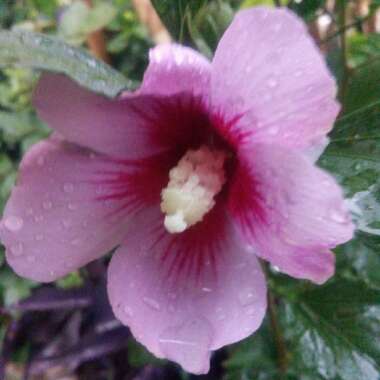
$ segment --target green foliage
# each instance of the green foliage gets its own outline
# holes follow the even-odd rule
[[[276,377],[277,373],[276,350],[267,320],[257,333],[253,336],[229,348],[229,357],[224,363],[227,373],[224,380],[249,380],[253,379],[258,380],[270,380]]]
[[[215,0],[211,1],[203,0],[183,0],[169,1],[153,0],[156,10],[171,33],[175,40],[194,46],[208,57],[212,57],[214,51],[220,38],[232,19],[234,14],[234,9],[237,5],[236,1],[225,1]]]
[[[14,32],[4,31],[0,31],[0,66],[7,66],[14,65],[18,66],[48,70],[64,73],[77,81],[82,85],[94,91],[102,93],[109,96],[116,96],[120,91],[129,87],[130,83],[120,74],[107,65],[97,60],[81,49],[73,48],[62,41],[46,35],[21,31]]]
[[[145,366],[145,365],[153,363],[157,365],[160,365],[164,363],[164,361],[156,358],[151,354],[140,344],[134,339],[130,338],[128,341],[128,360],[130,365],[137,368]]]
[[[379,197],[380,181],[380,133],[379,129],[380,117],[380,102],[376,102],[352,113],[345,116],[338,120],[331,136],[331,143],[320,161],[321,165],[334,174],[344,187],[348,196],[353,197],[355,203],[354,210],[357,214],[359,229],[371,233],[379,234],[380,230],[376,225],[380,220],[380,201]]]
[[[79,271],[74,271],[62,278],[57,280],[56,283],[57,286],[64,289],[67,289],[79,287],[84,284],[84,282]]]
[[[379,338],[380,328],[380,291],[368,288],[363,282],[338,279],[322,287],[307,290],[298,297],[296,302],[286,302],[281,312],[283,319],[283,326],[292,356],[291,370],[298,374],[300,380],[314,380],[318,378],[328,380],[356,380],[360,379],[373,380],[378,380],[380,369],[380,342]]]
[[[116,15],[116,9],[111,5],[107,3],[101,3],[97,4],[92,8],[87,7],[83,1],[76,1],[67,9],[61,17],[59,28],[60,33],[66,41],[75,45],[81,45],[90,33],[102,28],[109,24]]]

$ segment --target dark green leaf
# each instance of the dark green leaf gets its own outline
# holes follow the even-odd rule
[[[376,236],[361,232],[358,232],[353,240],[343,245],[337,249],[337,272],[341,275],[351,278],[359,279],[365,282],[369,287],[380,289],[380,236]]]
[[[190,15],[194,14],[203,6],[207,4],[208,0],[151,0],[157,12],[175,40],[182,42],[188,38],[188,32],[186,22],[186,18]]]
[[[320,164],[334,174],[344,187],[348,196],[353,198],[352,206],[358,217],[358,228],[363,231],[374,234],[380,234],[380,227],[377,225],[380,221],[380,132],[379,128],[380,122],[380,102],[377,102],[347,115],[338,120],[331,136],[331,143],[320,160]]]
[[[0,66],[8,66],[12,65],[60,72],[64,73],[72,78],[82,85],[94,91],[102,93],[108,96],[115,96],[124,89],[130,87],[129,81],[119,73],[107,65],[97,60],[81,49],[76,49],[57,39],[46,35],[21,31],[0,31]]]
[[[177,0],[173,1],[159,0],[153,0],[156,9],[175,40],[188,44],[193,45],[205,55],[211,58],[221,37],[234,16],[234,11],[235,1],[231,0],[217,0],[213,1],[205,0]]]
[[[380,376],[380,292],[369,288],[361,282],[337,280],[322,287],[314,288],[303,293],[296,302],[286,304],[283,314],[284,320],[284,331],[290,344],[289,348],[292,355],[292,368],[300,375],[300,379],[351,380],[378,380]]]
[[[276,378],[277,373],[276,352],[274,344],[268,324],[266,322],[256,334],[240,343],[230,347],[230,354],[228,359],[224,364],[226,371],[226,375],[224,380],[248,380],[252,379],[259,380],[270,380]]]

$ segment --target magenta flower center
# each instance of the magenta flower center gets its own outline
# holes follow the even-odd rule
[[[162,200],[161,205],[161,209],[165,216],[164,225],[168,232],[173,233],[179,233],[184,231],[189,227],[201,221],[205,215],[210,211],[215,204],[214,198],[221,190],[226,180],[224,169],[224,165],[226,157],[226,152],[219,150],[212,150],[206,146],[202,146],[197,150],[188,150],[180,160],[176,166],[169,171],[169,183],[162,191],[161,196]]]

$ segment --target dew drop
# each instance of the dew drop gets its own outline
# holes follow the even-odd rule
[[[168,307],[168,311],[171,313],[175,313],[176,309],[174,305],[171,303],[170,303]]]
[[[79,238],[74,238],[70,243],[72,244],[70,245],[77,246],[81,243],[81,239]]]
[[[12,232],[16,232],[20,230],[23,226],[23,219],[19,217],[12,215],[13,216],[6,217],[3,222],[5,228]]]
[[[251,304],[255,301],[255,295],[253,291],[251,290],[243,290],[239,295],[239,301],[242,306],[245,306]]]
[[[186,370],[197,373],[205,372],[204,371],[207,365],[205,361],[210,348],[212,333],[212,328],[209,322],[204,318],[190,318],[182,324],[165,329],[159,336],[158,342],[162,351],[167,358],[181,363]]]
[[[71,183],[65,183],[63,186],[63,188],[64,192],[68,193],[72,193],[74,189],[74,185]]]
[[[226,319],[226,315],[223,313],[223,309],[220,307],[219,307],[215,310],[216,314],[216,318],[218,321],[222,321]]]
[[[43,156],[39,156],[37,159],[37,165],[42,166],[45,164],[45,158]]]
[[[70,211],[75,211],[77,209],[77,205],[73,203],[69,203],[68,206],[67,206]]]
[[[50,201],[44,201],[43,204],[43,208],[46,210],[50,210],[52,207],[52,202]]]
[[[143,297],[143,300],[145,304],[146,304],[153,309],[157,311],[161,310],[160,309],[160,304],[155,300],[151,298],[147,297]]]
[[[132,317],[133,316],[133,312],[131,308],[129,306],[125,306],[123,310],[124,310],[124,312],[128,317]]]
[[[278,84],[279,83],[275,80],[277,79],[271,78],[270,78],[267,83],[270,88],[275,88]]]
[[[64,228],[67,229],[69,228],[71,224],[70,221],[66,220],[67,219],[63,219],[62,222],[61,222]]]
[[[34,218],[35,222],[36,222],[38,223],[43,221],[44,219],[42,215],[36,215]]]
[[[268,133],[271,135],[277,135],[279,131],[279,128],[276,126],[272,127],[271,126],[268,130]]]
[[[42,234],[38,234],[35,236],[35,240],[38,241],[42,241],[44,237]]]
[[[24,252],[24,247],[23,243],[19,242],[20,243],[16,243],[11,246],[10,249],[11,254],[15,256],[21,256]]]
[[[246,313],[246,315],[251,316],[253,316],[255,314],[256,310],[256,308],[252,306],[248,307],[247,307],[245,311]]]
[[[346,214],[339,210],[333,209],[332,208],[329,215],[331,219],[332,220],[337,223],[342,224],[347,222],[347,218]]]

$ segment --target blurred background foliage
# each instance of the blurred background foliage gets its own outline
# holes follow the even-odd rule
[[[301,380],[380,380],[380,33],[379,0],[189,0],[82,0],[0,0],[0,28],[20,33],[37,32],[46,34],[75,47],[79,47],[109,64],[129,79],[125,86],[136,87],[141,80],[147,63],[149,47],[172,40],[194,47],[211,58],[221,36],[238,10],[256,5],[287,6],[304,19],[337,80],[342,110],[331,136],[331,143],[318,163],[337,177],[351,202],[358,229],[355,239],[337,249],[337,275],[321,288],[283,275],[270,266],[267,273],[270,288],[269,309],[265,322],[258,333],[242,342],[219,351],[214,355],[210,374],[199,377],[187,375],[172,364],[155,359],[129,335],[128,329],[121,326],[112,316],[104,290],[106,259],[97,261],[49,286],[37,284],[18,277],[7,267],[0,247],[0,298],[1,302],[0,331],[2,350],[0,358],[0,378],[13,379],[148,379]],[[40,54],[37,60],[30,59],[27,66],[48,68],[57,63],[43,48],[44,41],[36,38],[33,51],[25,38],[10,51],[8,36],[0,38],[0,134],[0,212],[4,206],[17,176],[17,167],[24,152],[33,144],[49,134],[49,130],[36,116],[31,103],[31,94],[39,71],[19,67],[13,54],[28,57]],[[96,90],[112,95],[124,83],[117,74],[104,68],[100,63],[88,64],[90,58],[79,50],[74,59],[81,59],[88,76],[84,78],[74,69],[70,59],[63,60],[62,67],[71,75],[90,87],[92,77],[107,77]],[[49,43],[63,57],[67,48]]]

